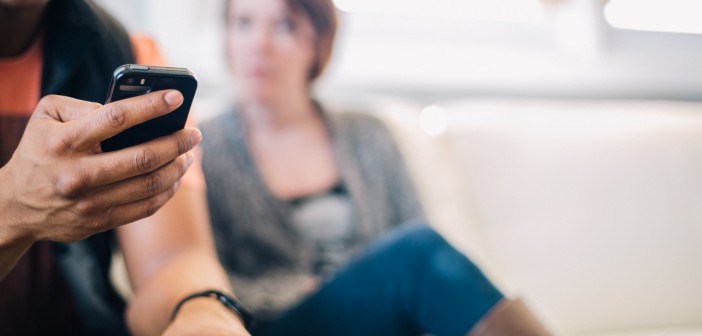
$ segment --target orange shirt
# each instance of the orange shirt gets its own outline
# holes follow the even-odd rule
[[[40,89],[43,55],[43,36],[39,36],[26,52],[20,55],[12,58],[0,58],[0,115],[5,116],[23,116],[30,115],[33,111],[40,98]]]
[[[41,36],[22,54],[12,58],[0,58],[0,166],[4,165],[10,158],[16,148],[23,133],[29,118],[40,98],[40,89],[42,66],[43,42],[43,36]]]

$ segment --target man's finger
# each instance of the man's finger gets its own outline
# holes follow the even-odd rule
[[[43,118],[49,118],[49,119],[64,123],[70,122],[92,114],[103,105],[101,104],[79,100],[70,97],[55,95],[49,95],[42,98],[38,104],[36,110],[34,117]]]
[[[181,183],[177,183],[159,194],[146,199],[115,207],[110,212],[110,217],[107,230],[148,217],[154,214],[169,200],[174,196],[180,184]]]
[[[181,105],[183,101],[183,97],[181,93],[175,90],[163,90],[110,103],[99,108],[90,116],[82,119],[74,125],[72,132],[83,134],[76,147],[87,149],[93,148],[101,142],[133,126],[166,114],[173,111]]]
[[[201,142],[202,136],[199,130],[194,128],[187,128],[172,134],[135,146],[112,152],[97,154],[84,159],[81,166],[89,168],[86,178],[80,187],[87,188],[93,188],[107,185],[151,172],[174,160],[179,156],[191,150]]]
[[[93,212],[110,207],[122,205],[145,199],[160,194],[177,183],[183,176],[194,161],[194,154],[190,152],[180,156],[172,162],[148,174],[136,177],[107,186],[104,190],[97,192],[89,199],[84,202],[86,212]]]

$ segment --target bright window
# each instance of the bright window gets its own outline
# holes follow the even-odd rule
[[[399,15],[420,17],[465,19],[525,23],[537,23],[542,21],[541,9],[538,0],[334,0],[335,4],[341,11],[380,14]]]
[[[605,15],[609,23],[613,26],[619,28],[638,30],[702,34],[702,1],[698,0],[610,0],[605,9]]]

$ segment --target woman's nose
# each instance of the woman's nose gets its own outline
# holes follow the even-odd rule
[[[270,29],[265,27],[260,27],[252,32],[251,43],[254,50],[258,53],[266,53],[270,51],[272,46],[272,35]]]

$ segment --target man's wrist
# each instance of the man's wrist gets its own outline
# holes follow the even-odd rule
[[[12,186],[11,182],[7,176],[7,169],[4,167],[0,169],[0,282],[10,272],[17,262],[33,243],[30,236],[24,235],[17,229],[22,227],[17,223],[16,216],[12,210]]]
[[[35,242],[29,236],[18,234],[13,228],[15,225],[10,219],[0,218],[0,254],[7,255],[12,255],[14,254],[21,255]]]
[[[22,225],[17,224],[20,222],[17,216],[13,210],[12,183],[11,178],[7,176],[8,173],[7,166],[0,168],[0,248],[4,254],[7,250],[14,250],[23,252],[34,243],[30,235],[21,232]]]

